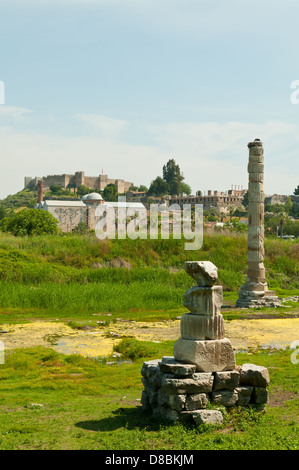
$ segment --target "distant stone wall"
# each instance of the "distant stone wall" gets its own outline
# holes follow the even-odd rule
[[[94,206],[92,206],[86,207],[86,222],[90,230],[95,230],[96,224],[100,217],[96,216],[97,205]]]
[[[84,183],[81,183],[88,187],[94,189],[99,189],[99,177],[85,176],[84,181]]]
[[[281,195],[275,194],[271,196],[266,196],[265,199],[265,205],[270,204],[270,205],[279,204],[285,204],[287,201],[287,197],[289,197],[285,195]]]
[[[43,185],[44,189],[50,188],[51,185],[57,185],[61,187],[62,188],[66,188],[68,185],[72,176],[73,175],[68,175],[65,174],[61,175],[48,175],[47,177],[43,177],[42,179],[43,181]]]
[[[119,193],[126,193],[133,184],[133,182],[128,182],[122,179],[114,179],[108,178],[108,175],[90,176],[85,176],[85,172],[81,171],[77,171],[74,175],[70,174],[54,175],[49,175],[45,177],[36,177],[34,178],[26,176],[24,179],[24,188],[28,187],[31,181],[36,181],[36,185],[39,179],[43,181],[43,187],[46,189],[50,188],[51,185],[57,185],[64,189],[65,189],[70,185],[77,187],[81,185],[84,185],[92,189],[101,190],[103,191],[108,184],[112,184],[116,185],[117,191]]]
[[[59,228],[65,233],[70,232],[77,227],[80,222],[87,223],[87,207],[49,207],[48,211],[59,221]]]
[[[242,206],[242,202],[244,195],[246,191],[230,191],[227,193],[215,191],[213,193],[209,190],[207,195],[195,196],[174,196],[169,199],[169,205],[174,204],[179,204],[182,208],[183,204],[203,204],[203,210],[210,210],[211,208],[215,208],[222,212],[228,212],[230,207],[236,208]]]

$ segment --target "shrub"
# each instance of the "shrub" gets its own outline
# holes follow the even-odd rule
[[[10,217],[6,217],[1,221],[0,226],[1,230],[5,232],[9,232],[16,236],[34,235],[57,234],[58,232],[58,221],[53,215],[46,211],[33,209],[25,209]]]
[[[119,353],[123,356],[130,359],[134,360],[143,357],[151,356],[153,351],[153,347],[149,344],[148,346],[145,342],[139,341],[133,338],[124,338],[118,344],[114,346],[114,350]]]

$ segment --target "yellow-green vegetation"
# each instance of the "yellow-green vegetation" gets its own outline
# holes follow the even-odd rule
[[[129,341],[124,344],[129,356],[135,356],[135,362],[109,365],[96,360],[88,359],[75,355],[66,356],[49,349],[37,348],[7,352],[4,364],[0,366],[0,450],[92,449],[113,450],[158,450],[162,449],[177,450],[241,449],[256,450],[298,450],[298,366],[291,363],[291,351],[254,351],[236,354],[237,363],[253,362],[268,367],[271,379],[269,388],[270,400],[265,413],[239,411],[226,414],[222,426],[203,425],[196,427],[179,424],[169,426],[154,419],[142,410],[140,403],[142,388],[140,370],[144,360],[172,354],[173,342],[157,344],[131,341],[131,353]],[[136,351],[146,351],[147,357],[138,358]]]
[[[98,312],[110,312],[125,315],[133,319],[145,319],[147,311],[156,312],[159,318],[171,311],[171,318],[176,317],[175,311],[182,308],[183,293],[194,284],[192,280],[184,271],[183,265],[186,260],[210,260],[218,267],[219,281],[223,286],[226,299],[234,302],[245,279],[247,267],[247,245],[246,236],[239,234],[205,232],[203,247],[197,251],[184,250],[184,240],[109,240],[99,241],[94,234],[82,235],[64,235],[17,237],[5,233],[0,234],[0,306],[6,313],[9,308],[13,313],[18,309],[27,309],[33,317],[37,316],[76,317],[84,318],[85,313]],[[268,285],[280,295],[298,294],[299,284],[299,242],[266,239],[266,264]]]
[[[291,352],[259,350],[236,354],[237,364],[250,362],[268,367],[271,376],[269,404],[265,415],[250,411],[226,414],[223,425],[216,427],[206,426],[192,427],[179,424],[167,426],[142,411],[140,404],[142,388],[140,370],[144,360],[173,354],[173,341],[159,343],[139,341],[133,338],[125,338],[115,346],[123,361],[109,365],[114,359],[97,360],[76,355],[66,355],[42,347],[5,350],[5,363],[0,365],[0,449],[116,449],[149,450],[170,449],[174,450],[227,449],[296,449],[298,445],[298,365],[291,362]],[[107,326],[117,318],[139,320],[172,319],[183,313],[183,294],[194,282],[183,270],[184,260],[211,260],[219,269],[219,282],[224,286],[225,302],[232,303],[236,300],[238,291],[245,279],[247,267],[247,237],[240,234],[207,232],[204,236],[204,245],[198,252],[184,251],[183,240],[113,240],[100,242],[93,234],[16,237],[5,233],[0,234],[0,318],[2,324],[23,323],[37,319],[62,320],[76,331],[97,326],[97,320]],[[295,242],[266,239],[266,266],[269,286],[282,295],[298,294],[299,244]],[[245,315],[242,310],[229,313],[231,319]],[[285,314],[285,309],[277,308],[270,315]],[[288,311],[296,310],[295,303]]]

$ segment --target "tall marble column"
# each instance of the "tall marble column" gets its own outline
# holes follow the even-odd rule
[[[249,173],[248,198],[248,265],[247,280],[240,290],[236,306],[239,307],[280,306],[280,301],[273,291],[268,290],[265,273],[264,258],[264,160],[264,154],[262,142],[258,139],[256,139],[248,144],[249,152],[248,175]]]

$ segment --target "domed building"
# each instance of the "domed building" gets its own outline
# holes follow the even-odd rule
[[[87,205],[95,205],[104,204],[104,201],[102,197],[99,193],[93,192],[91,193],[89,193],[83,196],[81,200],[82,201]]]
[[[100,205],[106,206],[115,210],[127,208],[133,208],[137,210],[145,209],[145,207],[142,203],[118,202],[105,202],[100,194],[96,192],[92,192],[84,195],[81,200],[69,199],[48,199],[42,200],[43,198],[41,194],[38,202],[35,207],[36,209],[49,211],[58,221],[60,230],[63,232],[71,232],[77,227],[79,223],[85,223],[88,227],[89,230],[94,230],[99,219],[97,208]]]

